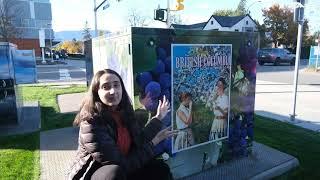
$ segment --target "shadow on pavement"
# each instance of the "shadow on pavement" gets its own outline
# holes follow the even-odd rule
[[[42,131],[40,134],[40,149],[41,151],[54,150],[69,150],[74,151],[77,149],[78,143],[78,138],[79,128],[73,127],[68,127],[70,128],[65,128],[47,131]]]

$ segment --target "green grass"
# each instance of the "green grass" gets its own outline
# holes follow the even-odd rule
[[[0,137],[0,179],[13,180],[19,179],[38,180],[40,175],[40,164],[39,143],[40,139],[39,137],[40,131],[37,132],[14,136]],[[42,131],[45,130],[55,129],[70,126],[72,126],[72,122],[76,114],[69,113],[61,114],[59,110],[56,98],[58,94],[64,94],[82,92],[86,91],[86,86],[71,86],[67,88],[56,88],[53,86],[23,86],[21,90],[23,95],[24,101],[39,101],[41,108],[41,119]]]
[[[319,163],[320,161],[320,133],[305,129],[289,124],[258,116],[256,116],[255,123],[255,141],[259,142],[294,156],[299,160],[300,166],[294,170],[288,173],[275,179],[320,179]]]
[[[24,100],[28,101],[32,101],[37,100],[40,102],[41,110],[41,130],[48,130],[72,126],[72,121],[74,120],[75,114],[73,113],[65,113],[63,114],[59,112],[59,110],[56,97],[61,94],[66,94],[83,92],[87,91],[85,86],[74,85],[67,88],[59,88],[52,86],[26,86],[22,87],[22,92]]]
[[[11,180],[22,179],[26,179],[30,180],[39,179],[40,172],[40,168],[39,161],[40,160],[39,153],[39,132],[32,133],[21,135],[12,136],[4,137],[0,137],[0,179]]]

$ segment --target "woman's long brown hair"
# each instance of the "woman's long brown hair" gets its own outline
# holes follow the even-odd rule
[[[107,73],[116,75],[119,79],[121,84],[122,90],[122,97],[120,102],[118,106],[118,109],[121,113],[124,122],[126,126],[130,126],[133,120],[132,117],[134,117],[134,113],[132,105],[127,92],[125,89],[125,87],[122,79],[118,73],[110,69],[105,69],[97,72],[94,76],[86,96],[82,102],[79,113],[77,115],[74,120],[73,124],[77,126],[83,121],[87,121],[96,119],[93,117],[98,117],[102,119],[110,118],[108,111],[108,107],[104,104],[102,102],[99,97],[98,92],[100,84],[100,77],[105,74]]]

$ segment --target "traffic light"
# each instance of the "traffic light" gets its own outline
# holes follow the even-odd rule
[[[176,9],[177,11],[182,10],[184,9],[184,5],[182,4],[184,0],[176,0],[177,4],[176,5]]]
[[[304,8],[305,0],[295,0],[293,1],[297,3],[294,11],[294,22],[303,22],[304,20]]]
[[[166,9],[156,9],[154,12],[154,20],[158,20],[164,22],[165,22],[165,13]]]

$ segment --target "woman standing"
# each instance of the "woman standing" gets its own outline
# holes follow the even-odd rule
[[[122,80],[118,73],[110,69],[106,69],[97,72],[93,78],[90,88],[78,114],[75,119],[74,124],[80,126],[77,155],[68,175],[68,179],[163,179],[171,179],[170,169],[164,162],[155,160],[154,156],[153,147],[163,140],[173,135],[173,132],[166,129],[160,131],[162,124],[161,120],[169,111],[170,106],[165,97],[160,101],[157,109],[157,113],[145,127],[139,127],[138,123],[134,116],[134,111]]]
[[[216,84],[216,91],[214,96],[213,97],[213,105],[214,119],[211,128],[209,138],[209,140],[213,140],[218,139],[224,136],[226,136],[227,128],[228,108],[229,105],[228,98],[225,94],[224,90],[226,86],[226,82],[223,78],[219,78],[219,79]]]
[[[190,127],[190,126],[192,122],[192,101],[191,99],[192,97],[190,93],[181,93],[179,97],[179,99],[181,103],[179,107],[176,112],[176,122],[177,128],[179,131],[174,144],[174,148],[176,151],[187,148],[188,147],[193,145],[194,143],[194,139],[192,131]]]

